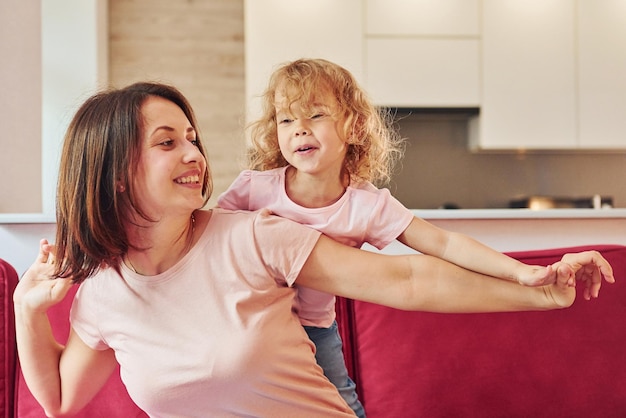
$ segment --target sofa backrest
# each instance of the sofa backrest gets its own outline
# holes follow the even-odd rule
[[[147,417],[147,414],[140,410],[130,398],[121,380],[118,368],[112,375],[100,392],[94,398],[75,418],[120,418]],[[70,331],[69,313],[73,299],[79,286],[74,286],[62,302],[49,310],[48,314],[55,337],[61,343],[66,342]],[[31,394],[23,379],[18,364],[16,406],[16,416],[20,418],[40,418],[45,416],[43,410]]]
[[[16,363],[15,329],[14,312],[12,300],[13,292],[18,282],[18,276],[16,271],[11,264],[0,258],[0,339],[0,367],[2,370],[2,375],[0,375],[0,417],[5,418],[14,418],[14,379]]]
[[[572,308],[552,311],[485,314],[440,314],[402,311],[358,301],[338,300],[338,319],[343,337],[348,365],[369,418],[407,417],[461,417],[465,418],[516,417],[626,417],[626,358],[623,353],[626,346],[626,246],[595,246],[613,266],[617,282],[612,285],[604,283],[599,300],[585,301],[580,293]],[[565,252],[574,252],[590,249],[584,246],[572,248],[509,253],[513,257],[531,264],[547,265],[560,259]]]

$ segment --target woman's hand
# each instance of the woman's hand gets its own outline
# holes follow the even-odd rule
[[[569,276],[567,283],[569,287],[575,287],[578,281],[585,283],[584,298],[587,300],[598,297],[603,276],[608,283],[614,283],[615,281],[612,268],[605,258],[597,251],[585,251],[585,252],[565,254],[560,261],[551,265],[546,267],[525,265],[517,274],[517,281],[521,284],[527,286],[541,286],[556,283],[559,279],[564,280],[566,276]]]
[[[53,278],[55,267],[54,246],[50,244],[44,239],[40,241],[40,250],[35,262],[29,268],[19,281],[14,293],[13,298],[15,306],[32,311],[45,312],[52,306],[62,301],[65,296],[72,285],[71,279],[61,278]]]
[[[612,268],[606,259],[597,251],[587,251],[585,252],[565,254],[560,261],[555,263],[547,267],[556,273],[556,281],[552,285],[544,287],[546,294],[557,306],[564,307],[569,307],[574,301],[576,294],[575,288],[578,281],[582,282],[586,285],[583,291],[583,297],[587,300],[598,297],[603,276],[608,283],[614,283],[615,281]]]
[[[573,271],[573,276],[571,280],[577,282],[579,281],[584,283],[585,287],[583,295],[586,300],[598,297],[603,277],[607,283],[614,283],[615,281],[612,268],[606,259],[598,251],[585,251],[585,252],[565,254],[561,259],[561,263],[565,263],[569,265]]]

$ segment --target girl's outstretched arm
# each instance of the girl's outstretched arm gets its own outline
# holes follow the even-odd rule
[[[466,235],[442,229],[416,216],[403,233],[398,237],[399,241],[419,252],[437,257],[455,264],[467,269],[490,276],[517,282],[527,286],[539,286],[553,283],[556,279],[556,272],[549,266],[528,265],[493,249],[482,243]],[[596,295],[602,282],[598,282],[593,284]],[[613,275],[605,275],[608,282]]]

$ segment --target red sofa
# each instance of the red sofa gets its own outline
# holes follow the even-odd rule
[[[560,311],[461,315],[407,312],[340,298],[337,303],[339,321],[348,363],[369,418],[410,417],[525,417],[558,417],[577,418],[626,416],[626,355],[622,354],[626,341],[626,277],[626,246],[605,245],[591,247],[601,251],[614,268],[618,282],[613,285],[604,285],[600,299],[588,302],[579,297],[572,308]],[[11,266],[0,260],[0,295],[3,304],[0,321],[3,336],[0,357],[4,371],[0,385],[0,417],[44,417],[43,412],[31,396],[16,366],[12,300],[11,296],[18,277]],[[106,386],[78,417],[146,417],[129,398],[116,372]],[[508,253],[514,257],[529,263],[546,265],[560,259],[563,253],[585,250],[586,246],[546,250]],[[67,315],[71,301],[71,295],[49,314],[58,338],[64,339],[68,331]]]
[[[626,417],[626,246],[591,246],[600,251],[613,267],[617,283],[611,285],[604,283],[599,300],[585,301],[580,293],[572,308],[552,311],[487,314],[439,314],[401,311],[363,302],[344,300],[338,301],[339,320],[349,367],[369,418],[409,417],[512,418],[546,417],[589,418]],[[590,249],[586,247],[508,253],[513,257],[531,264],[546,265],[559,260],[564,253]]]

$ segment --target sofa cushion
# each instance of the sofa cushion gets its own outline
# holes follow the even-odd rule
[[[341,323],[347,309],[349,330],[342,330],[347,356],[353,362],[349,365],[369,418],[410,416],[437,417],[617,417],[626,414],[626,363],[623,352],[626,341],[626,331],[623,320],[626,316],[626,284],[623,279],[626,268],[626,246],[594,246],[612,264],[618,282],[612,285],[604,283],[600,298],[592,301],[583,301],[580,285],[578,299],[570,309],[552,311],[485,314],[439,314],[401,311],[363,302],[342,300],[337,319]],[[532,264],[546,265],[559,260],[564,253],[584,250],[588,247],[509,253],[514,257]]]
[[[14,313],[12,301],[13,292],[18,281],[18,276],[16,271],[9,263],[4,260],[0,259],[0,298],[2,306],[0,306],[0,366],[2,370],[0,377],[0,417],[7,418],[13,418],[14,399],[13,382],[13,377],[15,372],[16,360],[16,355],[14,319]]]

